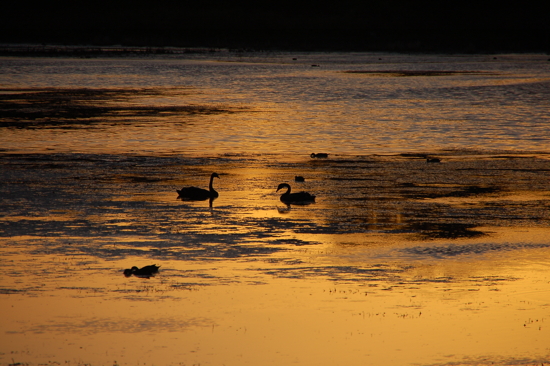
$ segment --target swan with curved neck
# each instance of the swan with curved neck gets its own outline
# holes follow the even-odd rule
[[[180,190],[176,190],[178,194],[178,199],[187,200],[201,200],[214,199],[219,196],[218,192],[214,190],[213,185],[213,180],[215,177],[219,179],[219,175],[216,173],[212,173],[210,177],[209,188],[208,190],[196,187],[185,187]]]
[[[287,191],[281,195],[280,199],[283,203],[288,204],[292,203],[296,204],[300,204],[311,203],[315,201],[315,197],[316,196],[304,191],[296,193],[291,193],[291,186],[286,183],[280,183],[277,189],[278,192],[281,189],[287,188]]]

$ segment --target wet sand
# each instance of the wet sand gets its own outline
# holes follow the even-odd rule
[[[549,296],[550,217],[550,153],[455,151],[358,156],[331,154],[325,160],[293,155],[146,156],[115,154],[0,154],[2,209],[0,236],[3,265],[0,304],[2,314],[0,359],[3,364],[18,364],[237,365],[280,364],[327,365],[397,364],[404,365],[538,365],[550,362]],[[213,170],[222,177],[213,184],[221,196],[212,203],[178,201],[175,189],[188,184],[205,188]],[[284,206],[274,189],[282,182],[317,195],[316,204]],[[160,273],[148,279],[122,276],[125,267],[160,264]],[[431,156],[441,158],[441,163],[426,163]],[[293,182],[296,175],[305,176],[305,183]]]

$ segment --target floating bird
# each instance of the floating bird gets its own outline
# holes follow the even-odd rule
[[[277,191],[284,188],[287,188],[287,191],[281,195],[280,199],[282,203],[288,204],[292,203],[297,204],[304,204],[311,203],[315,201],[315,196],[309,193],[304,191],[296,193],[291,193],[291,188],[289,184],[285,183],[282,183],[278,185]]]
[[[298,182],[304,182],[305,180],[306,179],[302,176],[295,176],[295,181]]]
[[[141,268],[134,266],[130,269],[125,269],[123,274],[127,277],[131,277],[129,276],[134,275],[137,277],[149,278],[150,277],[157,273],[160,266],[153,265],[149,265]]]
[[[427,158],[426,162],[429,163],[439,163],[442,161],[438,158]]]
[[[220,178],[217,173],[212,173],[210,179],[209,186],[209,190],[204,189],[196,187],[185,187],[180,190],[176,190],[178,194],[178,199],[180,198],[183,200],[195,200],[197,201],[217,198],[220,195],[213,188],[213,177]]]
[[[326,153],[313,153],[309,156],[311,156],[311,158],[327,158],[328,156],[328,154]]]

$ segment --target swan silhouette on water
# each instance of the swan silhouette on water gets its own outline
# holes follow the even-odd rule
[[[214,177],[220,178],[217,173],[212,173],[210,179],[209,186],[209,190],[204,189],[196,187],[184,187],[180,190],[176,190],[178,194],[178,199],[187,200],[193,200],[198,201],[217,198],[220,195],[213,188],[213,181]]]
[[[287,188],[287,191],[281,195],[280,199],[282,203],[288,204],[292,203],[297,204],[306,204],[315,202],[315,196],[309,193],[304,191],[296,193],[291,193],[291,186],[286,183],[282,183],[278,185],[277,191],[284,188]]]
[[[160,266],[153,265],[149,265],[141,268],[134,266],[130,269],[125,269],[123,273],[127,277],[134,275],[137,277],[149,278],[149,277],[153,276],[157,273]]]

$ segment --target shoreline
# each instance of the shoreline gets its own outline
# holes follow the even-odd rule
[[[208,46],[204,47],[192,46],[188,47],[182,46],[156,46],[100,45],[61,44],[51,43],[44,44],[24,43],[11,43],[0,43],[0,57],[63,57],[86,58],[111,57],[134,57],[212,55],[263,53],[267,54],[272,53],[306,54],[325,53],[332,54],[345,53],[400,54],[451,55],[466,55],[470,56],[479,55],[515,54],[520,55],[550,55],[550,51],[545,51],[538,49],[512,50],[500,50],[470,51],[461,49],[453,50],[417,50],[377,48],[373,49],[309,49],[246,47]]]

